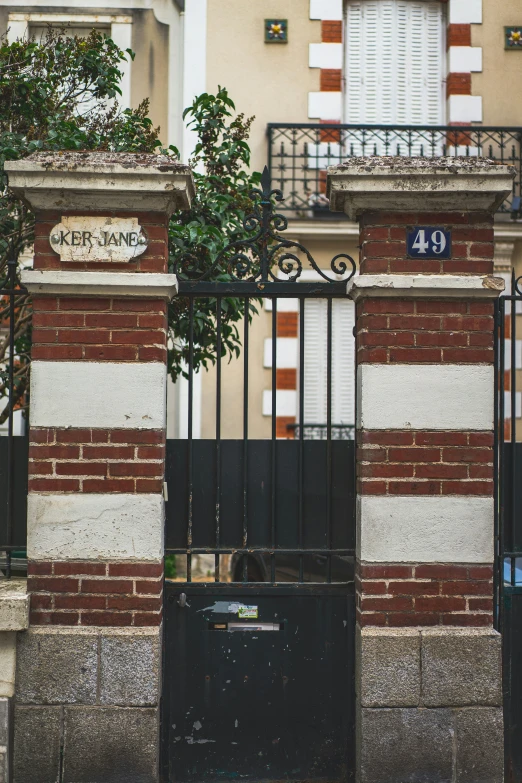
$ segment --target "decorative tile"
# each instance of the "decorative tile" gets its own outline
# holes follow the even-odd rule
[[[288,43],[288,20],[284,19],[265,19],[265,42],[270,43]]]
[[[522,51],[522,27],[514,26],[504,28],[505,34],[505,49],[517,49]]]

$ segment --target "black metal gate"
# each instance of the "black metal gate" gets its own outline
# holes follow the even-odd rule
[[[497,332],[496,351],[496,421],[495,430],[496,488],[495,521],[497,548],[497,560],[496,577],[497,595],[495,603],[496,625],[503,635],[503,672],[505,739],[505,778],[508,783],[521,783],[522,778],[522,512],[522,427],[520,397],[522,366],[522,294],[519,287],[520,281],[512,274],[511,294],[500,297],[496,309]]]
[[[212,269],[201,275],[190,264],[178,270],[181,297],[186,297],[188,323],[187,360],[188,393],[187,438],[167,442],[167,484],[166,555],[176,558],[177,576],[166,580],[162,760],[163,781],[182,783],[239,779],[254,781],[351,781],[354,767],[354,702],[353,685],[355,608],[353,584],[355,497],[353,423],[335,420],[334,387],[335,367],[345,360],[334,339],[335,301],[346,301],[346,283],[356,266],[349,256],[336,256],[326,274],[303,247],[274,233],[287,227],[285,218],[273,214],[272,198],[281,200],[264,173],[262,192],[253,193],[253,213],[244,222],[252,232],[251,241],[232,244]],[[212,403],[207,393],[204,405],[213,409],[213,433],[194,438],[194,365],[197,346],[197,319],[203,302],[213,312],[216,334]],[[325,421],[305,421],[305,340],[307,309],[320,299],[325,313]],[[296,302],[297,350],[295,373],[296,416],[278,417],[278,311],[287,311],[289,301]],[[260,391],[252,386],[252,370],[259,354],[252,337],[258,318],[271,323],[270,370],[271,383],[268,437],[252,437],[251,397]],[[222,341],[231,299],[241,312],[241,352],[233,417],[241,436],[231,435],[224,417],[222,392],[225,363]],[[205,559],[206,566],[196,574],[193,562]]]

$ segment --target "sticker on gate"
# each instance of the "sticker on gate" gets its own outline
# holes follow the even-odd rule
[[[249,606],[241,604],[238,607],[238,618],[247,618],[258,619],[258,606]]]

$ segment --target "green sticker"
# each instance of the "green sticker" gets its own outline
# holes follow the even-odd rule
[[[238,618],[251,618],[258,619],[258,606],[252,606],[240,605],[238,608]]]

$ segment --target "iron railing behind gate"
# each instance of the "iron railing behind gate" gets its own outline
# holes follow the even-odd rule
[[[294,213],[298,217],[336,217],[329,210],[326,194],[326,168],[359,156],[437,157],[442,156],[484,156],[501,163],[508,163],[516,167],[517,175],[514,181],[512,198],[504,201],[499,211],[518,216],[520,209],[522,158],[521,144],[522,128],[471,126],[399,126],[379,125],[270,123],[268,127],[268,164],[274,186],[281,190],[285,200],[281,210]]]
[[[0,436],[0,570],[8,579],[18,563],[24,560],[26,547],[27,487],[28,438],[15,436],[14,427],[15,408],[17,403],[16,386],[17,379],[16,338],[16,315],[17,303],[21,295],[25,297],[26,291],[18,284],[16,259],[7,262],[7,275],[0,283],[0,345],[2,349],[0,356],[0,397],[0,416],[7,412],[7,436]]]

